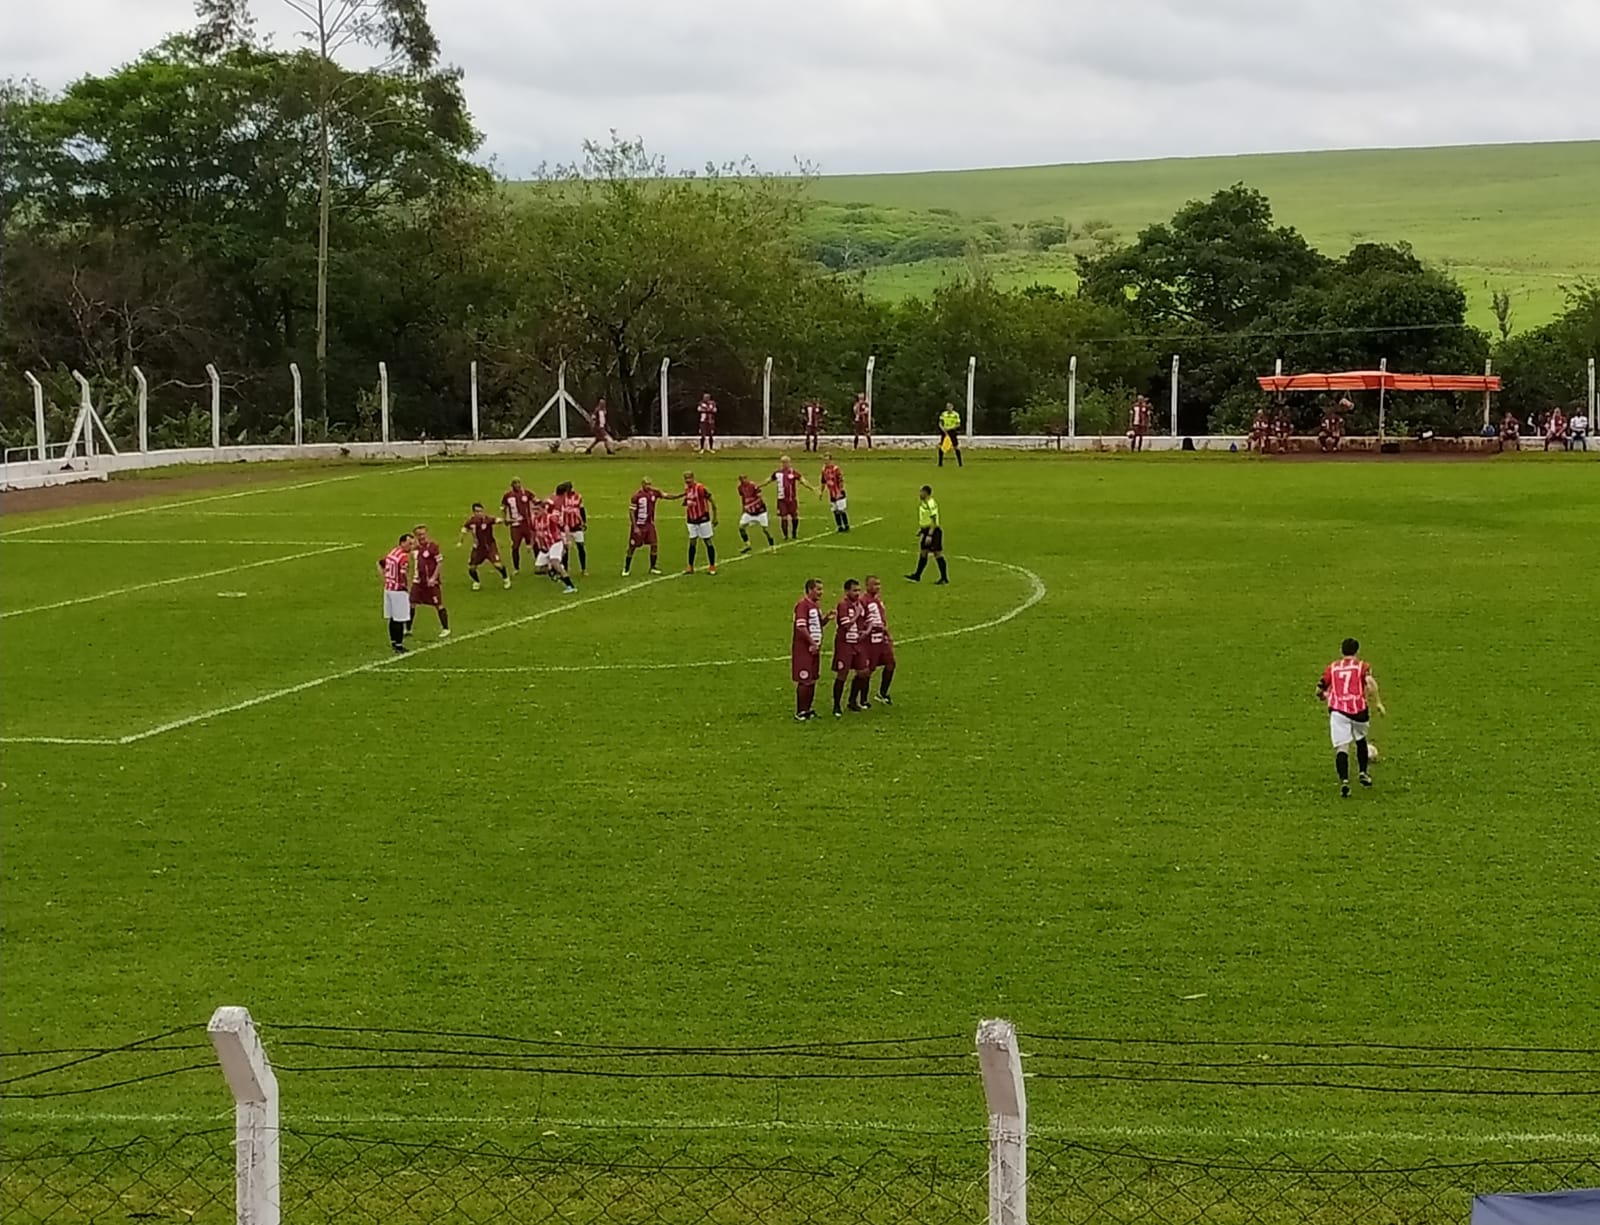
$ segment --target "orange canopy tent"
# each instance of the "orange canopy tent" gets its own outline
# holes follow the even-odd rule
[[[1271,392],[1312,391],[1378,391],[1495,392],[1501,389],[1501,378],[1496,375],[1447,375],[1394,373],[1383,369],[1332,373],[1282,374],[1258,377],[1258,382],[1262,389]]]

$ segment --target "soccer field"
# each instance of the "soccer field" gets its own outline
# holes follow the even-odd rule
[[[738,558],[736,474],[771,472],[771,456],[733,455],[693,464],[720,504],[719,574],[684,576],[682,519],[662,504],[663,576],[620,576],[628,496],[644,472],[674,490],[685,457],[660,455],[321,468],[195,495],[130,484],[133,501],[6,518],[0,544],[4,581],[4,1047],[107,1047],[203,1020],[222,1002],[250,1007],[282,1072],[285,1122],[334,1119],[450,1138],[556,1126],[729,1126],[745,1152],[887,1128],[972,1131],[984,1118],[970,1038],[979,1017],[1008,1016],[1027,1034],[1031,1126],[1061,1136],[1438,1157],[1595,1147],[1600,1037],[1600,718],[1594,678],[1600,484],[1587,457],[1509,457],[1491,462],[1264,462],[1236,457],[970,457],[966,468],[844,453],[854,531],[835,535],[825,502],[804,500],[800,542]],[[899,658],[894,707],[796,725],[788,667],[791,610],[807,577],[822,577],[830,608],[843,579],[882,574]],[[529,573],[470,592],[455,536],[474,499],[493,506],[514,474],[540,492],[571,478],[590,507],[589,574],[573,597]],[[502,1043],[478,1071],[449,1070],[465,1040],[294,1030],[294,1024],[451,1031],[648,1048],[928,1038],[889,1049],[908,1061],[626,1054],[562,1068],[650,1072],[642,1079],[518,1071]],[[95,1093],[6,1101],[8,1128],[83,1132],[215,1121],[228,1107],[216,1072],[196,1071]],[[1374,789],[1341,801],[1314,683],[1346,634],[1358,636],[1388,700]],[[456,634],[442,644],[425,608],[408,657],[388,654],[375,561],[419,521],[447,543],[445,593]],[[80,1089],[208,1059],[204,1050],[90,1061],[7,1091]],[[916,487],[930,480],[943,510],[952,585],[913,584]],[[1269,1046],[1334,1042],[1418,1045],[1419,1051]]]

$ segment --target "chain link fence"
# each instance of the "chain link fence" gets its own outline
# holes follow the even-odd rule
[[[622,1149],[545,1137],[519,1148],[491,1142],[457,1145],[284,1129],[282,1133],[282,1219],[286,1225],[418,1225],[501,1222],[817,1225],[971,1225],[987,1217],[984,1143],[961,1141],[940,1156],[910,1155],[886,1149],[844,1157],[775,1157],[703,1152],[694,1147]],[[1356,1162],[1333,1154],[1315,1162],[1235,1156],[1187,1157],[1039,1138],[1029,1152],[1028,1219],[1036,1225],[1132,1225],[1136,1222],[1287,1225],[1466,1225],[1474,1194],[1600,1185],[1600,1159],[1590,1157],[1402,1165]],[[233,1222],[233,1131],[223,1129],[113,1143],[5,1148],[0,1173],[0,1221],[9,1224],[146,1221]]]

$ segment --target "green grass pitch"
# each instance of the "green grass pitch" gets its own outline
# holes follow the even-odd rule
[[[137,486],[131,502],[7,518],[0,539],[4,584],[4,1047],[110,1045],[246,1003],[284,1066],[352,1062],[352,1054],[294,1047],[285,1021],[437,1028],[598,1042],[739,1044],[950,1034],[938,1049],[964,1051],[979,1017],[1007,1015],[1028,1032],[1159,1038],[1598,1047],[1600,732],[1594,673],[1600,483],[1583,457],[1448,463],[1260,462],[1239,457],[972,457],[965,468],[844,453],[855,532],[835,537],[825,503],[805,501],[801,544],[737,560],[735,474],[770,471],[771,458],[731,455],[693,464],[721,500],[720,574],[684,577],[681,519],[662,504],[663,579],[619,576],[627,496],[644,472],[673,489],[686,458],[660,455],[313,469],[201,495]],[[587,1123],[787,1125],[736,1133],[742,1149],[834,1143],[862,1126],[973,1130],[983,1121],[976,1073],[960,1079],[805,1081],[531,1079],[515,1072],[284,1072],[285,1122],[336,1117],[445,1137]],[[1469,1155],[1594,1141],[1593,1097],[1396,1094],[1040,1078],[1030,1086],[1031,1125],[1060,1135]],[[900,658],[894,708],[796,726],[786,660],[790,611],[807,576],[840,583],[883,574]],[[591,508],[590,572],[574,598],[531,576],[469,592],[455,535],[473,499],[492,504],[514,474],[540,490],[571,477]],[[5,1103],[8,1128],[45,1132],[214,1122],[227,1108],[219,1077],[203,1072],[92,1095]],[[1346,633],[1360,637],[1389,701],[1374,791],[1340,801],[1314,682]],[[423,609],[411,657],[389,661],[374,561],[417,521],[449,542],[445,588],[457,635],[442,647]],[[928,480],[945,512],[952,586],[910,585],[916,486]],[[1597,1088],[1581,1062],[1565,1075],[1308,1071],[1380,1084]],[[1060,1056],[1084,1048],[1029,1042],[1032,1071],[1108,1070]],[[92,1063],[48,1082],[72,1088],[115,1076]],[[1168,1068],[1196,1052],[1136,1049]],[[1266,1080],[1282,1057],[1249,1047]]]

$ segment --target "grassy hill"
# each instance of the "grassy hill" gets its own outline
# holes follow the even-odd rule
[[[1595,200],[1600,199],[1600,141],[1585,142],[1233,156],[965,171],[822,177],[815,197],[829,204],[863,204],[895,214],[932,213],[946,222],[952,213],[981,238],[989,221],[1013,227],[1056,217],[1077,228],[1090,221],[1106,221],[1119,239],[1128,240],[1143,226],[1170,216],[1179,205],[1241,180],[1269,195],[1280,223],[1293,224],[1322,249],[1337,255],[1359,240],[1408,241],[1423,258],[1452,270],[1471,296],[1474,321],[1488,327],[1490,291],[1503,288],[1513,294],[1513,326],[1518,329],[1547,321],[1562,305],[1560,286],[1585,276],[1600,277],[1600,243],[1594,239]],[[981,256],[1002,283],[1073,283],[1070,249],[987,251]],[[869,285],[890,297],[926,291],[964,265],[966,257],[946,256],[909,262],[877,262],[867,271]]]

